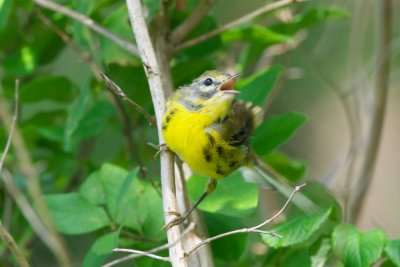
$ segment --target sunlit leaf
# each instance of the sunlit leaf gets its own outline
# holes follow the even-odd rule
[[[387,240],[385,248],[385,251],[388,256],[393,263],[398,267],[400,267],[400,240]]]
[[[90,203],[80,195],[77,193],[70,193],[68,194],[63,194],[49,195],[45,197],[48,206],[56,228],[61,232],[67,234],[80,234],[90,232],[104,227],[110,224],[109,219],[104,209]]]
[[[332,242],[335,253],[343,262],[345,266],[360,267],[370,266],[380,258],[386,241],[385,233],[381,230],[372,230],[364,233],[359,231],[352,225],[347,225],[343,224],[336,227],[332,235]]]
[[[99,237],[98,237],[86,255],[83,262],[83,267],[90,267],[101,266],[109,255],[113,252],[111,251],[119,245],[117,244],[118,238],[118,232],[112,232]]]
[[[304,242],[308,240],[313,234],[315,234],[322,225],[322,224],[326,222],[331,212],[331,208],[327,210],[310,215],[304,215],[298,216],[285,222],[269,228],[269,230],[273,231],[282,236],[282,238],[275,237],[268,235],[262,235],[262,238],[265,243],[274,248],[286,247]]]
[[[282,67],[273,67],[262,70],[246,79],[240,79],[237,85],[241,92],[237,98],[247,101],[251,102],[256,105],[262,105],[273,88],[276,82],[280,76],[282,72]]]
[[[236,217],[246,217],[254,213],[256,207],[258,202],[258,185],[244,181],[239,171],[237,171],[218,181],[217,187],[213,193],[206,197],[206,199],[199,205],[199,209],[208,212],[221,214]],[[196,201],[205,190],[208,180],[205,176],[193,175],[187,182],[189,194],[194,202]]]

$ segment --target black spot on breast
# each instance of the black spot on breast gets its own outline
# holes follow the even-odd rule
[[[238,163],[238,161],[234,161],[236,160],[232,161],[229,163],[229,167],[232,168],[236,167]]]
[[[224,152],[224,148],[223,150],[222,146],[217,146],[216,151],[219,156],[222,156]]]
[[[203,152],[204,159],[208,162],[210,162],[212,160],[211,153],[209,147],[204,147],[202,152]]]
[[[206,132],[207,138],[208,138],[211,145],[215,144],[215,140],[213,136],[211,134],[207,133]]]
[[[165,124],[162,125],[162,130],[165,131],[167,129],[167,125]]]
[[[224,172],[222,170],[220,165],[217,165],[215,170],[217,174],[224,175]]]
[[[171,118],[170,116],[167,116],[165,120],[166,120],[167,123],[170,122]]]

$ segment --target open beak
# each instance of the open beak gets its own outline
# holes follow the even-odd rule
[[[220,85],[219,90],[225,93],[234,94],[239,94],[240,92],[236,90],[233,90],[234,86],[236,82],[236,78],[240,75],[238,74],[234,74],[236,75],[233,75],[226,81]]]

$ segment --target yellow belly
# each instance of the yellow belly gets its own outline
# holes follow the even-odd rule
[[[225,140],[223,140],[215,130],[211,130],[208,127],[214,119],[212,115],[196,112],[187,111],[180,103],[175,103],[169,107],[164,116],[163,121],[163,135],[167,146],[188,164],[191,169],[196,172],[216,179],[224,177],[237,168],[244,162],[247,154],[247,148],[230,146]]]

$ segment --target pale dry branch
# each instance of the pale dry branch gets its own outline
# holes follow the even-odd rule
[[[67,250],[60,236],[53,226],[46,204],[45,204],[38,179],[38,175],[34,167],[23,138],[17,128],[13,127],[12,135],[8,133],[12,137],[11,140],[18,160],[18,164],[23,174],[27,179],[28,188],[35,204],[36,210],[40,216],[40,219],[24,195],[15,184],[13,180],[12,175],[4,171],[2,177],[7,189],[19,206],[26,219],[31,225],[35,232],[43,241],[54,254],[61,266],[68,267],[72,266],[68,254]],[[0,97],[0,118],[6,127],[5,128],[11,129],[11,125],[14,118],[18,116],[18,112],[11,117],[8,110],[6,101]],[[16,98],[16,109],[18,110],[19,100],[17,95]]]
[[[216,0],[202,0],[197,6],[190,14],[191,15],[178,26],[175,29],[171,34],[170,39],[172,43],[177,44],[187,36],[199,23],[213,6],[215,4]]]
[[[23,254],[20,250],[11,234],[7,230],[3,225],[0,220],[0,236],[3,240],[6,247],[8,247],[15,257],[19,265],[23,267],[29,267],[29,265]],[[4,166],[5,159],[11,145],[12,138],[18,117],[19,90],[19,80],[15,80],[15,103],[14,110],[10,127],[8,136],[5,147],[0,158],[0,175],[1,175],[3,164]]]
[[[167,249],[168,249],[173,246],[179,242],[190,232],[195,228],[195,224],[194,223],[190,223],[188,227],[182,232],[182,234],[179,239],[175,240],[175,242],[173,243],[167,243],[158,247],[152,249],[147,251],[142,251],[130,249],[127,249],[117,248],[112,251],[120,251],[132,253],[132,254],[122,258],[115,260],[104,265],[101,267],[110,267],[125,261],[135,258],[146,256],[150,254],[154,255],[154,253]],[[169,262],[169,257],[168,260]]]
[[[149,35],[148,29],[144,18],[142,6],[140,0],[127,0],[128,11],[134,35],[138,46],[138,50],[147,76],[156,116],[159,141],[160,145],[164,143],[161,127],[163,112],[164,114],[166,96],[163,87],[162,75],[159,64],[157,60],[155,51]],[[165,152],[160,156],[161,166],[161,177],[163,204],[166,224],[173,219],[173,215],[169,212],[177,210],[177,203],[175,191],[175,187],[173,161],[173,156],[171,152]],[[181,242],[177,242],[175,245],[169,248],[169,257],[174,267],[183,266],[187,266],[187,261],[183,258],[184,252]],[[181,234],[180,226],[170,228],[167,232],[168,243],[173,243],[180,238]]]
[[[372,107],[372,115],[367,144],[365,157],[363,160],[359,177],[357,178],[355,187],[356,191],[350,203],[350,220],[353,221],[359,219],[365,199],[366,193],[371,183],[378,153],[379,150],[387,102],[389,86],[390,64],[390,52],[392,21],[392,0],[384,0],[380,2],[380,13],[379,17],[380,21],[380,33],[378,47],[378,57],[377,61],[378,69]]]
[[[79,22],[88,27],[99,34],[111,40],[130,53],[135,56],[139,56],[137,47],[132,43],[120,37],[94,22],[93,20],[81,14],[70,9],[48,0],[34,0],[35,3],[40,6],[49,9],[53,11],[58,12]]]
[[[284,7],[288,5],[297,2],[301,2],[305,0],[281,0],[275,2],[269,3],[250,13],[243,16],[238,19],[224,25],[216,29],[205,34],[192,39],[185,42],[175,47],[175,51],[179,51],[192,46],[218,35],[227,30],[249,21],[262,14]]]
[[[266,220],[260,224],[250,228],[244,228],[231,231],[206,239],[199,243],[184,255],[187,257],[193,253],[202,246],[215,240],[218,239],[231,235],[242,233],[257,233],[268,234],[279,238],[283,238],[282,237],[274,232],[270,231],[266,231],[260,230],[258,229],[270,223],[283,213],[297,192],[301,190],[301,188],[305,186],[307,184],[303,184],[299,186],[296,186],[292,193],[287,200],[281,209],[272,217]]]
[[[127,102],[131,105],[138,111],[149,121],[150,125],[155,126],[156,122],[153,116],[150,115],[145,109],[135,102],[129,98],[127,96],[121,88],[113,81],[104,74],[100,73],[101,76],[105,82],[108,88],[115,94],[119,96],[122,100]]]

